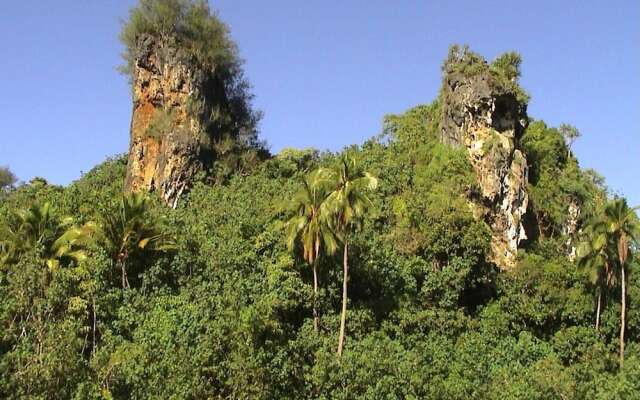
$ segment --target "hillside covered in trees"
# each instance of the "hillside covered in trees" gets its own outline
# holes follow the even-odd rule
[[[640,399],[640,280],[637,253],[640,224],[633,208],[611,193],[597,172],[582,169],[570,146],[580,133],[570,125],[552,127],[527,115],[528,94],[519,84],[521,56],[511,51],[490,62],[464,46],[452,46],[442,66],[443,85],[430,104],[418,105],[401,114],[384,116],[380,131],[365,142],[336,153],[290,148],[271,155],[257,133],[259,117],[235,47],[225,27],[204,2],[183,0],[141,0],[123,27],[124,61],[122,69],[131,82],[133,106],[130,153],[110,158],[68,186],[55,186],[40,178],[18,185],[8,168],[0,171],[0,398],[74,399]]]

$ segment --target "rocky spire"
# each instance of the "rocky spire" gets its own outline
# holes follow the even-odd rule
[[[182,194],[188,191],[198,175],[204,177],[214,170],[214,162],[225,165],[226,170],[236,171],[239,164],[253,162],[258,155],[266,152],[262,143],[258,141],[256,125],[260,115],[252,109],[250,87],[244,78],[235,43],[230,39],[226,25],[219,20],[206,2],[193,0],[146,0],[130,10],[130,18],[124,25],[120,37],[125,46],[123,71],[128,75],[132,86],[133,108],[130,133],[131,138],[125,189],[133,192],[141,190],[156,191],[168,205],[175,207]]]
[[[174,207],[183,192],[189,188],[195,176],[209,167],[213,160],[213,154],[204,150],[203,124],[204,116],[202,111],[212,109],[215,82],[211,77],[190,67],[189,59],[177,47],[159,43],[152,35],[143,35],[139,40],[132,76],[133,109],[131,122],[128,166],[125,187],[127,191],[156,190],[164,201]],[[200,112],[196,112],[194,105],[200,105]]]
[[[519,244],[526,236],[522,221],[528,205],[528,195],[526,189],[528,178],[527,161],[518,143],[528,122],[526,111],[526,96],[516,83],[519,72],[519,56],[509,53],[495,63],[490,65],[481,57],[465,48],[454,47],[444,66],[444,76],[441,97],[442,105],[441,140],[451,145],[466,148],[468,157],[477,177],[478,189],[470,195],[474,215],[485,220],[492,230],[491,259],[501,268],[508,269],[514,266]]]

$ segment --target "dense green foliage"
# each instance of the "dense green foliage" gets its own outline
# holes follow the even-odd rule
[[[569,216],[568,205],[573,202],[582,206],[579,219],[583,222],[594,217],[597,209],[602,206],[606,198],[602,179],[593,171],[584,171],[579,168],[578,161],[571,156],[560,129],[547,127],[543,121],[534,121],[529,126],[522,140],[522,145],[526,153],[529,166],[529,183],[530,207],[536,218],[537,230],[545,236],[557,237],[561,234]]]
[[[79,399],[627,399],[640,397],[640,281],[637,273],[638,219],[623,199],[610,199],[599,175],[582,170],[568,148],[580,132],[570,127],[552,128],[533,120],[520,140],[528,161],[530,205],[526,221],[528,238],[513,271],[501,271],[489,261],[491,232],[487,224],[473,215],[467,196],[479,190],[465,150],[449,147],[438,140],[441,109],[438,101],[385,118],[381,135],[337,154],[290,149],[262,161],[253,123],[243,144],[241,132],[215,137],[216,162],[212,180],[201,179],[175,210],[163,206],[158,199],[141,194],[122,196],[127,156],[109,159],[67,187],[51,185],[40,177],[14,188],[12,179],[0,187],[0,399]],[[243,111],[250,110],[235,48],[204,0],[140,0],[123,29],[126,69],[130,74],[140,38],[148,34],[185,50],[199,66],[222,74]],[[509,52],[489,64],[466,48],[453,47],[444,67],[469,76],[485,71],[504,90],[526,101],[518,82],[521,58]],[[156,115],[150,134],[159,134],[171,124],[171,113]],[[572,251],[580,240],[577,262],[572,260]]]
[[[437,142],[438,102],[385,118],[383,135],[346,151],[379,180],[378,190],[369,194],[373,206],[349,241],[348,319],[344,354],[336,359],[342,292],[342,252],[327,252],[318,258],[318,307],[323,317],[317,334],[313,328],[313,276],[304,253],[287,249],[289,203],[311,170],[333,167],[341,155],[289,149],[259,165],[252,173],[235,173],[225,184],[197,185],[178,210],[167,209],[155,201],[147,202],[145,221],[156,221],[154,226],[175,243],[168,252],[133,252],[126,263],[130,288],[123,290],[121,274],[111,248],[98,239],[82,248],[89,256],[83,259],[64,258],[55,270],[48,269],[42,248],[28,245],[0,269],[0,398],[261,398],[388,399],[399,398],[466,399],[633,398],[640,393],[640,283],[634,258],[628,259],[625,366],[619,370],[620,285],[614,282],[603,298],[599,330],[594,329],[596,294],[587,271],[567,259],[562,225],[568,197],[584,203],[583,222],[598,212],[597,198],[607,199],[591,176],[580,170],[558,131],[535,121],[522,139],[531,166],[532,211],[545,220],[538,236],[530,241],[514,272],[499,272],[487,259],[490,237],[488,226],[474,219],[462,194],[474,189],[474,178],[464,153]],[[126,161],[120,156],[104,163],[68,187],[57,187],[38,179],[12,190],[0,207],[0,224],[10,224],[16,211],[34,204],[51,204],[51,213],[58,219],[71,215],[75,227],[118,214]]]

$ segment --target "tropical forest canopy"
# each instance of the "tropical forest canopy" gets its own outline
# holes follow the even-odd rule
[[[580,133],[568,124],[556,128],[531,118],[520,142],[529,166],[527,232],[514,269],[502,270],[489,261],[491,231],[486,222],[474,216],[467,197],[478,185],[464,148],[453,148],[439,140],[442,98],[384,118],[380,132],[364,143],[333,153],[288,148],[247,170],[235,163],[214,180],[202,178],[173,210],[151,193],[123,194],[127,155],[113,156],[67,187],[55,186],[40,178],[18,185],[9,168],[0,168],[0,398],[65,399],[223,399],[627,399],[640,397],[640,287],[637,215],[624,199],[612,195],[597,172],[581,169],[570,147]],[[202,2],[182,0],[141,0],[124,26],[125,62],[129,65],[137,33],[163,34],[169,32],[204,65],[228,65],[238,69],[234,44],[226,40],[226,28]],[[467,72],[487,67],[525,101],[527,96],[517,84],[521,59],[516,53],[507,53],[488,66],[472,63],[458,67]],[[571,203],[580,205],[576,232],[567,231]]]

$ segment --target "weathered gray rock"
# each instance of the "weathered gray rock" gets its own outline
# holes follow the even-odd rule
[[[469,160],[475,172],[480,192],[471,194],[472,209],[477,218],[483,218],[492,229],[492,259],[500,268],[508,269],[514,266],[519,243],[527,237],[521,221],[527,209],[528,199],[526,188],[528,180],[527,160],[519,147],[519,141],[527,124],[526,104],[519,101],[515,93],[510,92],[491,72],[485,62],[484,68],[479,68],[472,75],[446,66],[441,97],[442,105],[441,140],[453,146],[466,148]]]

